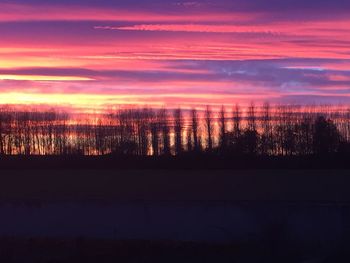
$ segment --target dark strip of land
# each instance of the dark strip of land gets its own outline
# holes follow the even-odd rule
[[[304,262],[348,262],[350,255],[344,244],[335,251],[320,251],[316,245],[307,249],[294,246],[287,246],[283,247],[279,246],[277,242],[263,242],[251,244],[214,244],[187,242],[159,241],[127,240],[120,241],[116,240],[105,240],[78,238],[76,239],[60,239],[38,238],[23,239],[17,238],[0,238],[0,262],[33,263],[41,262],[46,263],[52,262],[69,263],[75,263],[79,262],[90,263],[102,262],[107,263],[117,262],[132,263],[137,262],[142,263],[155,262],[183,263],[206,262],[244,262],[248,263],[255,262],[285,262],[289,263]]]
[[[350,202],[350,170],[223,170],[95,170],[0,170],[0,201],[5,202],[39,202],[62,201],[76,202],[85,201],[111,202],[118,201],[142,201],[146,202],[163,201],[171,202],[182,201],[211,201],[244,202],[248,201],[261,202],[311,202],[342,203]]]
[[[341,154],[323,155],[291,156],[284,156],[228,155],[204,154],[184,154],[177,156],[139,156],[117,155],[90,156],[78,155],[50,155],[46,156],[38,155],[0,155],[0,170],[4,170],[8,169],[15,170],[25,170],[32,169],[39,170],[58,169],[62,170],[71,169],[77,170],[81,169],[114,170],[132,170],[139,169],[162,170],[196,170],[200,169],[213,170],[223,169],[238,170],[263,169],[346,169],[350,169],[350,159],[348,155]]]

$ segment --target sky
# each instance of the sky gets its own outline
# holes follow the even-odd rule
[[[350,0],[209,0],[203,1],[153,0],[130,0],[126,1],[98,0],[0,0],[0,104],[46,105],[87,110],[107,109],[116,105],[129,105],[159,107],[197,107],[267,102],[282,104],[350,104]]]

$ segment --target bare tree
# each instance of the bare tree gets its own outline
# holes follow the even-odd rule
[[[241,118],[242,120],[240,106],[237,104],[236,104],[233,110],[233,129],[234,137],[238,138],[240,136],[241,132]]]
[[[224,151],[226,149],[227,143],[227,135],[226,133],[227,129],[226,118],[226,114],[224,106],[222,106],[219,115],[219,145],[221,149],[221,151]]]
[[[207,147],[209,152],[211,152],[213,148],[213,133],[212,116],[212,112],[209,106],[206,107],[205,116],[205,122],[207,137]]]
[[[199,123],[198,118],[198,114],[196,109],[192,109],[192,131],[193,139],[194,151],[198,152],[199,150],[199,144],[198,135],[199,137],[198,131]]]
[[[192,129],[189,127],[186,132],[187,142],[186,140],[187,144],[186,142],[187,146],[187,150],[188,152],[192,152],[194,148],[192,137],[193,137],[192,134]]]
[[[160,142],[160,119],[158,113],[154,113],[152,117],[153,117],[150,126],[151,124],[151,134],[152,148],[153,154],[154,156],[158,156],[160,152],[159,146]]]
[[[169,155],[171,154],[170,139],[170,135],[169,118],[168,113],[166,109],[162,109],[159,114],[161,128],[162,134],[163,153],[165,155]]]
[[[252,102],[250,106],[248,107],[247,116],[247,129],[250,131],[256,131],[256,108],[253,102]]]
[[[156,155],[164,154],[169,156],[172,152],[171,146],[174,142],[174,154],[181,154],[186,150],[195,153],[201,152],[203,147],[209,152],[213,151],[215,142],[218,141],[220,147],[216,149],[219,153],[230,154],[294,155],[302,156],[316,154],[331,154],[336,152],[343,153],[349,152],[350,122],[350,111],[344,107],[338,109],[328,106],[286,106],[272,107],[267,102],[261,107],[255,107],[253,103],[247,108],[246,126],[242,125],[242,117],[241,110],[237,104],[233,109],[232,116],[232,131],[230,128],[224,107],[219,111],[217,121],[213,118],[213,114],[208,105],[202,118],[194,108],[187,117],[180,109],[175,110],[173,116],[168,116],[167,109],[155,110],[146,108],[142,109],[123,109],[99,115],[81,115],[73,117],[69,114],[55,110],[41,111],[37,109],[24,109],[18,110],[7,107],[0,107],[0,155],[9,155],[13,154],[26,155],[64,155],[68,154],[101,155],[114,153],[147,156],[152,153]],[[213,130],[217,122],[219,128],[217,133]],[[200,129],[202,124],[205,129]]]
[[[274,145],[273,144],[273,133],[271,117],[271,109],[269,103],[264,103],[262,110],[262,115],[261,126],[262,130],[261,141],[261,152],[263,155],[272,154]]]
[[[178,155],[182,153],[183,151],[183,121],[182,110],[179,108],[174,111],[174,122],[175,146],[175,154]]]

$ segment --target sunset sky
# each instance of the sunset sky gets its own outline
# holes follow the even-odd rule
[[[139,105],[181,107],[257,102],[305,104],[346,104],[350,102],[350,0],[222,0],[194,1],[162,0],[130,0],[126,1],[98,0],[62,0],[58,1],[40,0],[0,0],[0,104],[46,104],[52,106],[65,106],[80,109],[100,109],[118,105]]]

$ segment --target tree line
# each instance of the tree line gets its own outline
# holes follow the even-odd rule
[[[208,106],[203,109],[196,109],[184,110],[180,108],[174,110],[145,108],[139,109],[120,109],[101,114],[77,115],[55,110],[36,111],[30,110],[16,110],[6,107],[0,108],[0,155],[102,155],[113,154],[117,155],[156,156],[164,156],[192,154],[288,156],[297,156],[342,153],[348,153],[350,141],[350,110],[343,107],[336,108],[329,106],[272,106],[267,103],[258,107],[252,103],[247,107],[242,107],[235,105],[229,108],[223,106],[217,111]]]

